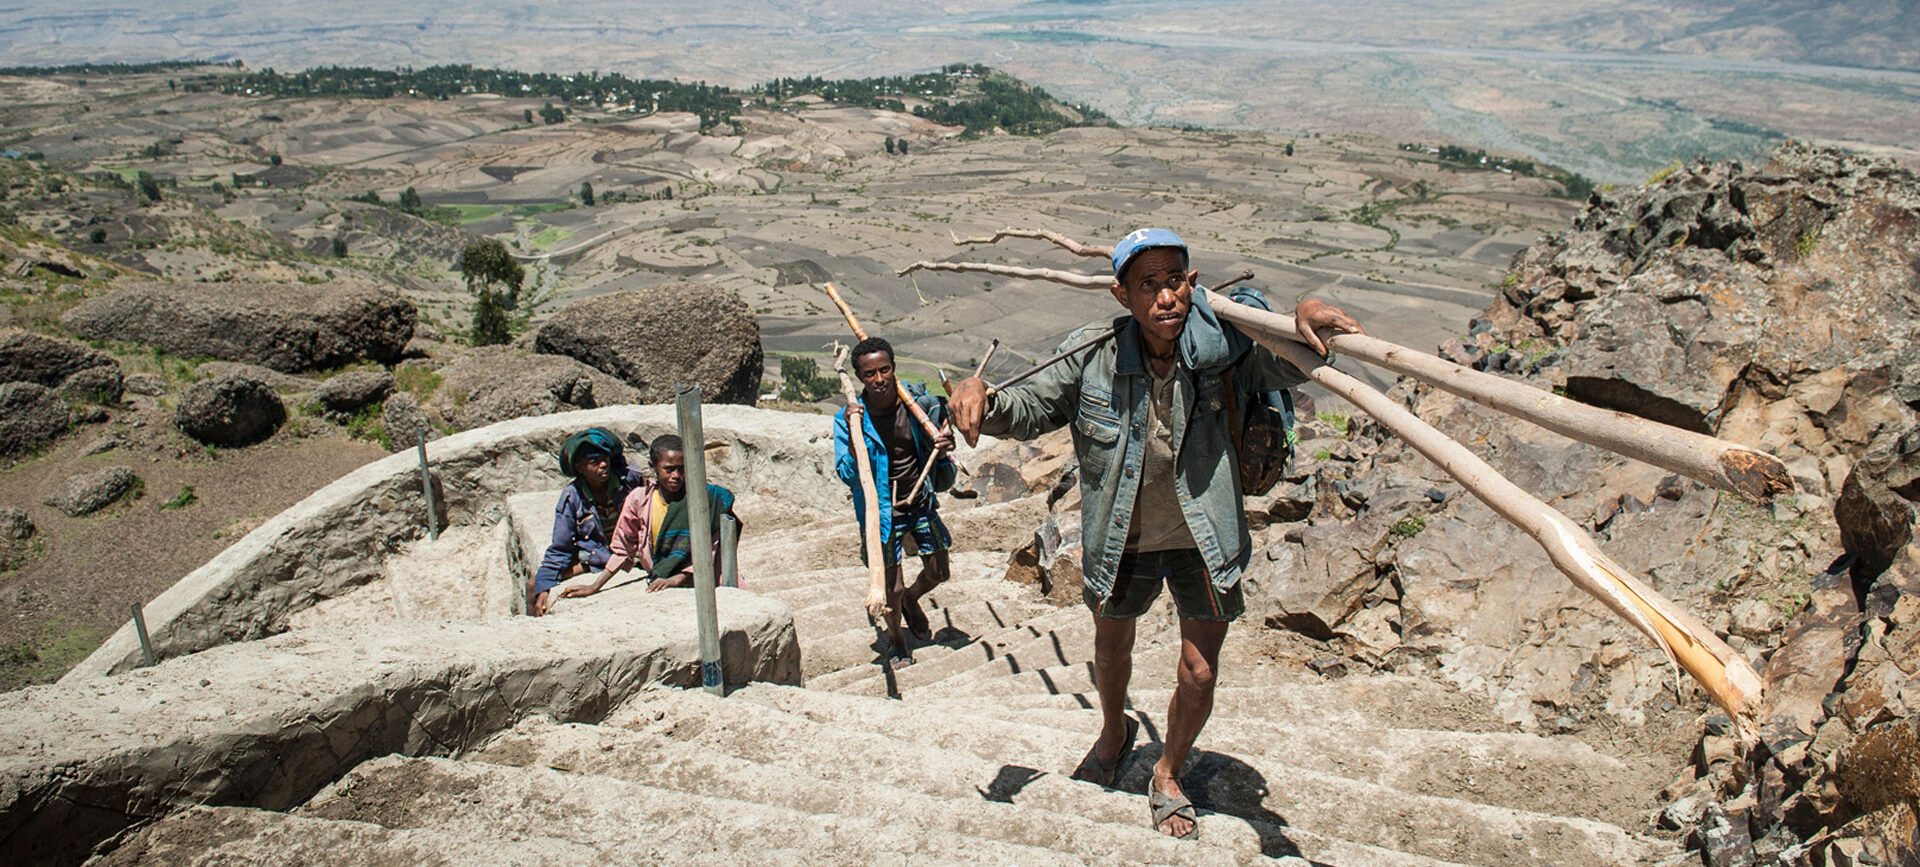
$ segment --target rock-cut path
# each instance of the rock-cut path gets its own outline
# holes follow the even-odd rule
[[[1084,610],[1052,607],[1027,586],[1004,580],[1005,553],[963,549],[955,558],[955,578],[927,600],[936,642],[916,649],[916,665],[893,674],[876,665],[876,636],[859,607],[866,574],[845,562],[853,531],[843,519],[820,519],[749,537],[741,556],[748,591],[790,610],[804,684],[751,683],[722,696],[660,685],[635,692],[588,723],[529,713],[466,749],[400,751],[362,762],[311,797],[278,811],[239,806],[195,806],[145,827],[99,860],[99,864],[335,864],[883,863],[1084,864],[1096,863],[1405,865],[1627,865],[1660,863],[1680,853],[1672,843],[1643,835],[1648,794],[1630,788],[1647,774],[1575,740],[1511,733],[1442,684],[1395,675],[1326,679],[1259,660],[1250,626],[1229,643],[1216,710],[1184,778],[1201,811],[1200,840],[1179,843],[1149,830],[1143,791],[1163,736],[1176,632],[1160,606],[1143,621],[1131,701],[1142,726],[1138,746],[1113,790],[1069,778],[1099,726],[1091,680],[1091,628]],[[1032,508],[1019,502],[955,512],[956,535],[997,544]],[[513,512],[520,532],[540,533],[542,497],[526,497]],[[586,602],[568,604],[543,625],[560,631],[595,612]]]

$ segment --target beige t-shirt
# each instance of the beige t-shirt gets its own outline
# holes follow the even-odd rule
[[[1174,368],[1163,378],[1153,374],[1150,363],[1147,370],[1152,377],[1146,439],[1140,483],[1129,528],[1125,551],[1148,552],[1194,548],[1196,544],[1180,507],[1175,481],[1175,459],[1170,421],[1173,417]]]

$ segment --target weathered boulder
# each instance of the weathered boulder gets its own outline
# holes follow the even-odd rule
[[[17,455],[28,451],[64,432],[71,423],[71,414],[66,404],[48,388],[32,382],[11,382],[0,385],[0,455]]]
[[[175,413],[175,426],[195,440],[219,446],[243,446],[262,440],[273,433],[286,418],[284,404],[272,388],[262,381],[242,375],[230,375],[222,378],[198,382],[183,395]]]
[[[24,511],[10,507],[0,507],[0,539],[19,541],[28,539],[33,535],[36,529],[34,524]]]
[[[74,341],[16,329],[0,330],[0,382],[31,382],[81,397],[97,395],[100,400],[117,401],[121,394],[120,367],[114,357]]]
[[[294,391],[311,391],[317,386],[313,380],[289,374],[257,364],[229,361],[207,361],[196,366],[195,373],[199,378],[219,378],[238,375],[261,381],[279,392]]]
[[[308,285],[294,284],[181,283],[136,285],[85,302],[62,317],[63,325],[86,338],[137,341],[183,357],[211,357],[259,364],[287,373],[334,367],[362,360],[392,363],[399,359],[415,325],[415,307],[390,289],[355,284]]]
[[[1896,448],[1873,453],[1854,465],[1843,486],[1834,513],[1845,549],[1857,558],[1856,572],[1866,575],[1876,575],[1885,570],[1912,539],[1916,517],[1916,503],[1920,503],[1920,429],[1900,440]]]
[[[533,347],[539,352],[570,357],[617,378],[637,389],[642,402],[672,402],[674,384],[700,386],[703,402],[753,404],[758,397],[764,355],[756,320],[748,304],[735,291],[711,284],[677,282],[586,299],[566,306],[541,326],[534,335]]]
[[[324,411],[333,416],[350,416],[365,407],[382,401],[393,392],[395,385],[394,377],[384,370],[361,370],[339,374],[327,380],[315,391],[314,399]]]
[[[954,488],[955,495],[965,498],[978,497],[983,504],[1000,503],[1051,490],[1059,486],[1063,478],[1073,473],[1076,463],[1069,429],[1062,428],[1030,441],[1008,440],[984,440],[966,456]]]
[[[423,437],[429,439],[435,438],[439,433],[432,428],[426,415],[412,394],[405,392],[396,392],[386,398],[382,405],[382,421],[394,452],[414,447]]]
[[[77,517],[97,511],[119,500],[135,487],[138,477],[129,466],[112,466],[90,473],[69,477],[46,496],[44,503],[71,517]]]
[[[91,403],[108,404],[118,403],[124,392],[123,376],[120,368],[117,364],[89,367],[76,371],[62,382],[58,390],[62,396]]]
[[[166,393],[166,380],[158,374],[148,373],[134,373],[126,375],[123,379],[124,393],[129,393],[147,396],[155,396]]]
[[[425,408],[459,431],[520,417],[641,402],[639,392],[618,379],[568,357],[537,353],[525,354],[507,347],[481,347],[437,371],[442,383]]]

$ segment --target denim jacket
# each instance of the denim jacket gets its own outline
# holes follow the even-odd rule
[[[862,411],[863,429],[874,477],[880,488],[880,531],[883,542],[892,536],[892,515],[889,459],[886,448],[873,424],[870,413]],[[852,490],[856,521],[864,526],[865,503],[859,487],[858,469],[853,451],[845,407],[835,415],[833,426],[836,475]],[[926,482],[929,509],[938,507],[933,492],[951,488],[957,476],[957,468],[949,455],[942,454],[936,462]],[[927,394],[919,385],[906,384],[907,390],[937,428],[946,420],[946,404]],[[932,454],[934,446],[924,429],[915,422],[912,426],[916,453],[923,462]],[[864,411],[865,401],[863,392],[861,402]]]
[[[981,430],[987,434],[1029,439],[1071,423],[1082,497],[1082,567],[1086,587],[1103,599],[1111,594],[1130,525],[1146,443],[1151,376],[1142,359],[1140,328],[1130,315],[1083,326],[1060,345],[1063,350],[1114,326],[1120,329],[1116,338],[1058,363],[1018,386],[994,394]],[[1249,559],[1251,543],[1231,438],[1221,374],[1231,368],[1237,381],[1261,390],[1288,388],[1307,380],[1303,374],[1215,316],[1202,290],[1196,289],[1191,311],[1178,342],[1171,429],[1178,502],[1213,583],[1222,590],[1237,584]]]

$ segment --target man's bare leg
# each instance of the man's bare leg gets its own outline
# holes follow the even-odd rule
[[[1095,617],[1095,684],[1101,707],[1103,725],[1095,746],[1095,756],[1102,761],[1112,761],[1124,749],[1127,732],[1125,712],[1132,665],[1132,655],[1136,633],[1134,620]]]
[[[901,604],[908,628],[912,631],[915,637],[923,641],[931,640],[931,631],[928,619],[919,603],[920,598],[950,578],[950,562],[947,550],[941,550],[922,558],[922,569],[916,580],[905,592]]]
[[[1230,623],[1181,619],[1181,652],[1177,675],[1177,685],[1168,711],[1163,753],[1153,769],[1153,787],[1166,796],[1183,795],[1178,775],[1212,710],[1219,652]],[[1161,832],[1177,837],[1187,835],[1193,824],[1184,817],[1174,816],[1167,819],[1160,827]]]
[[[886,579],[888,610],[886,617],[887,640],[889,644],[890,666],[895,660],[903,658],[908,662],[894,665],[897,669],[911,663],[911,655],[902,626],[902,601],[905,594],[902,564],[894,563],[886,567]]]

